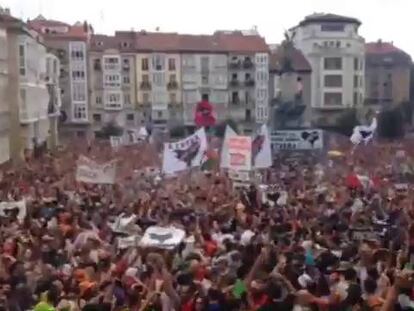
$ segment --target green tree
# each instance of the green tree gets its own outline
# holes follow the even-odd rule
[[[122,136],[124,131],[123,128],[112,122],[109,123],[105,124],[97,134],[96,136],[99,138],[106,139],[108,139],[112,136]]]
[[[337,118],[337,120],[336,124],[337,124],[332,130],[343,135],[350,136],[351,136],[354,128],[356,126],[360,123],[357,116],[357,112],[355,108],[351,108],[346,111],[342,113],[342,115]]]
[[[398,107],[391,110],[384,111],[380,113],[378,120],[378,135],[382,138],[391,139],[395,139],[400,138],[404,136],[404,119],[401,107]]]

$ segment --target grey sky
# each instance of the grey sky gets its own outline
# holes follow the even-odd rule
[[[26,19],[33,18],[41,13],[47,18],[73,23],[78,20],[87,20],[94,25],[95,32],[111,34],[115,30],[139,30],[143,29],[154,30],[159,26],[161,31],[170,32],[195,33],[211,33],[215,30],[249,29],[256,25],[268,43],[278,43],[283,37],[284,30],[294,26],[305,16],[315,12],[332,13],[356,17],[362,21],[361,34],[369,41],[375,41],[380,38],[386,41],[393,41],[395,45],[414,56],[414,37],[412,31],[414,27],[414,0],[249,0],[144,0],[1,0],[0,5],[10,7],[14,16]]]

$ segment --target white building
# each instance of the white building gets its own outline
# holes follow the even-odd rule
[[[49,53],[46,57],[46,79],[47,87],[49,95],[48,112],[49,119],[50,125],[50,135],[49,146],[52,150],[57,147],[58,143],[58,123],[60,114],[61,104],[61,90],[59,82],[60,70],[60,63],[58,57],[54,55]]]
[[[9,149],[10,141],[10,128],[9,130],[10,121],[9,100],[7,91],[9,74],[8,76],[8,52],[7,31],[5,26],[1,24],[0,29],[0,164],[4,163],[10,159],[10,147]]]
[[[358,30],[361,23],[358,19],[330,14],[314,14],[307,17],[291,30],[295,47],[302,51],[312,67],[311,86],[312,123],[317,124],[328,124],[336,121],[332,117],[332,113],[337,114],[350,107],[360,107],[364,99],[364,62],[365,48],[364,39],[359,35]]]
[[[37,145],[39,146],[47,142],[50,127],[49,123],[48,114],[49,95],[46,83],[46,58],[47,52],[45,47],[39,40],[36,33],[19,34],[19,62],[20,84],[20,98],[19,113],[21,128],[21,137],[23,141],[23,147],[31,150]]]

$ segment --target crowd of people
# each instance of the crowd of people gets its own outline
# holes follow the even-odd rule
[[[276,158],[272,168],[263,170],[244,187],[235,187],[226,172],[213,165],[208,172],[197,169],[174,176],[163,176],[159,171],[159,155],[149,143],[112,150],[108,144],[73,145],[55,153],[27,159],[21,167],[3,170],[0,186],[0,202],[25,201],[24,216],[17,210],[0,211],[1,258],[0,263],[0,309],[13,311],[92,310],[170,311],[295,310],[414,310],[413,274],[414,254],[414,194],[411,187],[395,168],[411,156],[408,149],[395,160],[396,146],[373,144],[351,152],[345,148],[330,158],[321,154],[299,154]],[[99,185],[80,183],[75,180],[76,162],[80,154],[101,162],[117,158],[117,182],[113,185]],[[184,240],[174,248],[158,249],[127,242],[132,237],[142,236],[147,228],[154,225],[163,227],[172,226],[186,231]],[[363,182],[362,176],[368,177],[368,182]]]

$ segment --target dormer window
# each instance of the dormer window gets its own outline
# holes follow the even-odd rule
[[[103,42],[102,41],[98,41],[97,44],[97,46],[103,46]]]
[[[123,42],[122,45],[123,48],[125,48],[129,47],[129,43],[127,42]]]

